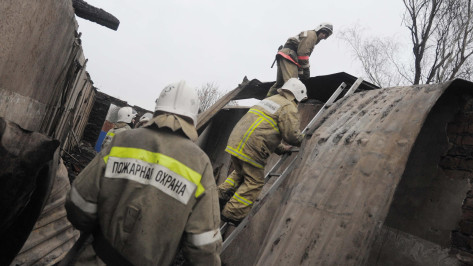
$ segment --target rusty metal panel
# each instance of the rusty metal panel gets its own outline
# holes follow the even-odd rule
[[[440,98],[443,94],[458,104],[461,97],[456,97],[462,93],[473,93],[472,84],[461,79],[443,84],[392,88],[357,93],[336,103],[328,109],[313,136],[305,140],[305,149],[303,158],[270,201],[267,206],[255,215],[245,230],[222,255],[222,262],[229,265],[360,265],[367,263],[373,243],[379,233],[391,206],[393,196],[406,168],[411,151],[428,116],[434,106],[445,104]],[[443,112],[454,113],[458,110],[457,106],[450,104]]]

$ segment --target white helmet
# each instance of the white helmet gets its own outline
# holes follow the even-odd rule
[[[315,31],[318,32],[320,30],[322,30],[328,33],[327,38],[332,35],[333,31],[333,25],[330,23],[322,23],[317,27],[316,26]]]
[[[297,101],[300,102],[307,99],[307,91],[306,87],[301,81],[296,78],[290,78],[281,88],[281,89],[286,90],[292,93]]]
[[[128,123],[132,122],[132,120],[136,115],[135,113],[134,115],[133,109],[130,107],[123,107],[119,109],[118,113],[118,117],[117,122],[123,122]]]
[[[200,104],[200,102],[197,93],[194,89],[187,85],[185,81],[182,81],[168,85],[161,92],[159,97],[156,101],[155,111],[162,111],[176,114],[184,116],[189,118],[193,120],[194,127],[197,123],[197,116]]]
[[[139,122],[148,121],[153,117],[153,114],[149,113],[146,113],[144,114],[140,117]]]

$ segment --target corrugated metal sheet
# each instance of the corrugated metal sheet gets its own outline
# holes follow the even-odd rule
[[[391,206],[395,192],[403,175],[405,179],[415,179],[415,173],[425,175],[419,170],[425,166],[415,164],[419,159],[422,149],[416,149],[415,156],[410,157],[414,144],[419,142],[419,134],[429,121],[440,121],[433,126],[439,129],[434,134],[445,134],[445,125],[458,111],[462,101],[462,94],[473,94],[473,83],[457,80],[445,84],[391,88],[357,93],[336,103],[328,109],[313,136],[305,141],[305,150],[295,169],[263,209],[254,216],[247,227],[222,254],[222,261],[228,265],[360,265],[367,263],[372,251],[373,244],[380,233]],[[460,198],[464,197],[464,191],[459,191]],[[433,235],[429,242],[436,243]],[[434,141],[430,146],[437,146]],[[461,201],[456,208],[460,209]]]

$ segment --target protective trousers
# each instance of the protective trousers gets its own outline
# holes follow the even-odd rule
[[[246,217],[253,206],[253,202],[257,199],[264,185],[264,169],[255,167],[233,156],[231,158],[235,169],[225,181],[218,187],[218,191],[220,202],[228,201],[225,206],[222,212],[222,215],[227,218],[236,221],[240,221]]]
[[[284,59],[285,58],[278,57],[277,62],[277,78],[275,83],[269,90],[266,97],[270,97],[271,96],[277,94],[277,89],[281,88],[284,84],[285,82],[291,78],[298,78],[298,66],[288,60]]]

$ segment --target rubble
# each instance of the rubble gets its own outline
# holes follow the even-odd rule
[[[97,153],[89,142],[81,141],[80,144],[73,149],[69,152],[64,152],[62,157],[65,165],[68,171],[68,176],[71,184],[75,178],[87,165],[95,156]]]

